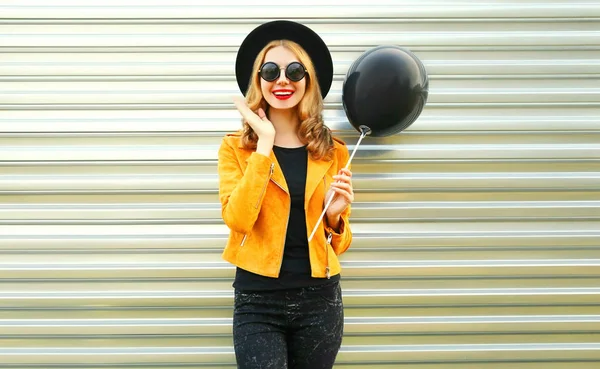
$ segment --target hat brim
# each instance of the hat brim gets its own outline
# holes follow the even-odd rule
[[[260,25],[248,34],[240,46],[237,55],[235,69],[237,82],[241,92],[245,95],[247,91],[253,72],[254,61],[261,50],[271,41],[285,39],[298,43],[309,55],[316,70],[317,78],[320,87],[322,98],[326,97],[332,84],[333,74],[333,61],[328,47],[318,34],[309,28],[301,24],[295,22],[283,20],[277,20]]]

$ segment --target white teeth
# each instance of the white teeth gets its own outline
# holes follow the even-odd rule
[[[274,95],[281,96],[288,96],[292,94],[292,92],[274,92]]]

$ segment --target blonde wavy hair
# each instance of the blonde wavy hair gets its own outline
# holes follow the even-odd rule
[[[310,58],[304,49],[295,42],[287,40],[276,40],[266,45],[257,56],[254,63],[252,75],[246,95],[246,101],[250,109],[255,112],[261,107],[268,114],[268,105],[262,94],[258,71],[264,61],[266,53],[271,49],[278,46],[282,46],[292,51],[307,70],[305,94],[296,107],[300,123],[298,135],[302,143],[307,145],[307,150],[314,160],[324,159],[328,160],[332,158],[334,147],[331,131],[324,123],[322,116],[323,104],[320,87],[316,78],[316,71]],[[242,145],[248,149],[255,149],[258,137],[249,124],[242,119],[243,128],[242,139]]]

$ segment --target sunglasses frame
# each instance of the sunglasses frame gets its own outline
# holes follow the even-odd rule
[[[262,64],[262,65],[258,71],[259,76],[264,80],[268,82],[273,82],[280,78],[282,69],[285,69],[285,75],[287,79],[293,82],[298,82],[302,80],[307,74],[308,76],[308,72],[306,68],[302,63],[295,61],[290,63],[284,68],[279,66],[277,63],[269,61]],[[274,79],[270,80],[266,79],[262,74],[262,70],[266,64],[273,64],[278,67],[278,71],[276,76]],[[290,77],[288,73],[288,68],[294,64],[298,64],[302,69],[304,73],[303,74],[301,78],[296,80],[291,78]]]

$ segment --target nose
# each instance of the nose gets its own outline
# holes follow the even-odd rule
[[[280,68],[280,75],[277,81],[277,84],[289,84],[289,82],[285,74],[285,68],[281,67],[283,68]]]

